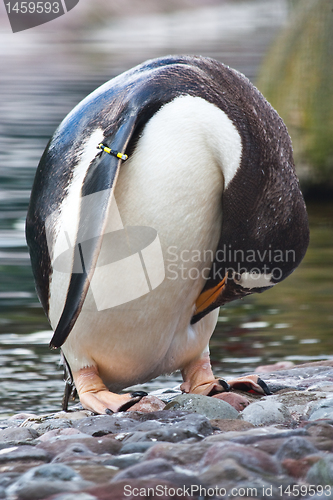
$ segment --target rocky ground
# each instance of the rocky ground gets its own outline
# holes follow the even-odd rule
[[[327,361],[261,374],[273,394],[262,397],[237,391],[217,397],[182,395],[177,389],[150,394],[126,412],[98,417],[75,406],[71,411],[41,416],[21,413],[0,422],[0,499],[18,500],[96,500],[130,498],[231,498],[316,499],[333,498],[333,361]]]

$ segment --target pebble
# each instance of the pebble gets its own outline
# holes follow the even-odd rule
[[[178,396],[165,406],[166,410],[180,409],[204,415],[209,419],[234,419],[238,417],[238,411],[228,403],[220,399],[212,398],[208,398],[205,396],[193,394],[183,394]]]
[[[226,402],[236,409],[237,412],[240,412],[244,410],[244,408],[250,404],[249,400],[245,397],[241,395],[236,393],[229,392],[227,393],[222,393],[214,395],[213,398],[214,398],[225,401]]]
[[[149,449],[146,453],[144,457],[147,460],[158,458],[164,458],[177,465],[186,465],[199,462],[211,446],[210,444],[203,441],[195,443],[186,444],[186,440],[184,443],[170,444],[172,443],[160,443]]]
[[[115,467],[119,469],[124,469],[137,464],[142,458],[143,454],[138,452],[137,453],[133,453],[129,454],[121,455],[103,461],[103,464],[108,466],[110,465]]]
[[[255,369],[255,373],[271,373],[272,371],[283,370],[288,369],[294,367],[294,363],[290,361],[283,361],[270,365],[262,365],[258,367]]]
[[[213,429],[210,423],[205,416],[197,414],[190,414],[180,415],[178,419],[172,420],[169,416],[170,412],[168,412],[168,417],[166,421],[162,411],[161,418],[155,421],[144,422],[133,427],[134,432],[128,434],[124,437],[123,441],[127,443],[142,441],[159,441],[178,442],[192,437],[194,438],[201,439],[213,433]]]
[[[216,443],[209,448],[202,460],[202,466],[205,468],[224,460],[231,459],[244,468],[257,472],[266,472],[270,474],[280,474],[280,467],[278,462],[275,458],[260,450],[236,443]]]
[[[333,485],[333,456],[331,453],[330,455],[322,458],[315,463],[309,470],[306,477],[306,481],[311,484],[318,485]]]
[[[66,450],[73,445],[81,446],[85,446],[87,449],[96,454],[100,454],[104,453],[115,454],[119,452],[122,445],[118,440],[104,436],[95,438],[84,434],[75,434],[71,435],[62,435],[54,437],[46,441],[39,441],[35,449],[44,450],[53,458]]]
[[[295,436],[290,438],[285,441],[276,453],[276,457],[280,460],[287,458],[298,459],[306,457],[306,456],[318,453],[318,450],[308,441],[303,437]]]
[[[21,445],[19,446],[11,446],[7,448],[3,448],[0,452],[0,465],[10,462],[23,461],[34,461],[49,462],[51,458],[50,454],[46,451],[42,449],[37,449],[36,447],[27,445]]]
[[[272,396],[253,397],[239,391],[225,393],[209,398],[205,396],[181,394],[175,389],[160,391],[145,397],[126,412],[110,415],[94,415],[79,408],[44,416],[22,413],[0,421],[0,500],[109,500],[111,490],[113,499],[134,498],[135,494],[124,495],[125,487],[131,492],[135,488],[154,488],[156,498],[195,499],[183,488],[224,488],[226,492],[216,497],[242,499],[244,491],[253,492],[252,498],[273,498],[287,500],[288,495],[280,495],[279,486],[286,488],[295,484],[333,485],[333,429],[332,366],[326,363],[322,367],[316,364],[267,373],[263,372],[261,376],[271,389],[270,382],[276,390]],[[233,488],[237,488],[241,495],[235,496]],[[318,494],[310,497],[319,500]]]
[[[321,457],[316,455],[298,459],[293,459],[289,458],[282,460],[282,466],[286,473],[293,477],[298,479],[302,478],[303,479],[312,465],[319,461]]]
[[[327,419],[333,419],[333,397],[332,397],[319,402],[312,410],[310,416],[309,415],[309,420]]]
[[[76,492],[87,487],[91,486],[91,483],[84,481],[73,469],[62,464],[46,464],[39,467],[32,468],[27,472],[13,485],[8,488],[6,492],[8,496],[20,500],[41,500],[53,494],[66,491]]]
[[[37,431],[31,428],[8,428],[0,430],[0,443],[27,441],[40,437]]]
[[[174,468],[170,462],[162,458],[158,458],[147,461],[145,461],[141,464],[134,465],[127,468],[126,470],[122,471],[113,478],[112,482],[122,479],[133,478],[140,478],[150,476],[155,476],[168,471],[173,472]]]
[[[208,468],[207,466],[199,476],[200,480],[205,484],[209,486],[213,486],[218,485],[226,481],[234,480],[235,481],[241,481],[245,479],[249,479],[252,473],[239,465],[237,461],[231,458],[226,458],[228,459],[218,461],[217,463],[212,463]]]
[[[278,424],[286,424],[292,420],[291,414],[287,408],[284,404],[271,398],[267,397],[246,407],[242,413],[242,418],[246,421],[256,426]]]
[[[156,445],[156,443],[152,441],[142,441],[140,442],[136,442],[124,443],[120,450],[122,454],[133,453],[143,453],[151,447]]]
[[[149,395],[151,396],[146,396],[142,398],[142,399],[127,410],[127,411],[132,412],[132,411],[149,412],[163,410],[166,405],[163,401],[156,397]]]

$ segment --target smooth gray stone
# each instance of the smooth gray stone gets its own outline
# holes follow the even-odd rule
[[[140,442],[125,442],[120,451],[121,454],[142,453],[146,452],[147,450],[153,446],[155,446],[155,442],[149,441],[142,441]]]
[[[65,465],[61,464],[45,464],[31,469],[24,474],[18,482],[32,480],[44,479],[51,480],[71,481],[75,480],[80,479],[80,475],[71,468]]]
[[[33,422],[29,425],[26,427],[34,429],[41,435],[51,430],[69,428],[73,426],[71,421],[67,419],[61,418],[47,418],[41,423],[37,423]]]
[[[93,483],[82,480],[81,476],[68,466],[61,464],[47,464],[30,469],[24,473],[17,482],[12,485],[6,490],[7,496],[17,498],[20,500],[40,500],[57,493],[68,491],[75,492],[93,485]]]
[[[324,485],[333,485],[333,453],[328,456],[324,457],[314,464],[309,470],[306,477],[306,480],[309,484],[326,486]],[[331,496],[328,497],[331,498]]]
[[[199,440],[213,433],[213,429],[210,423],[205,416],[194,413],[190,414],[186,414],[174,419],[172,423],[156,426],[157,425],[152,426],[152,429],[145,432],[140,430],[135,430],[141,426],[134,428],[134,432],[125,437],[123,441],[125,443],[130,443],[142,441],[160,441],[173,442],[173,443],[193,438]]]
[[[166,405],[165,410],[178,410],[182,409],[190,412],[197,413],[205,416],[209,419],[236,419],[238,416],[238,412],[229,404],[222,400],[205,396],[193,394],[183,394],[173,399],[171,402]]]
[[[304,438],[295,436],[287,440],[282,445],[276,453],[276,457],[281,461],[287,458],[298,459],[302,458],[306,456],[318,453],[317,448]]]
[[[92,460],[98,456],[97,454],[92,452],[88,447],[83,444],[79,443],[74,443],[76,444],[69,445],[67,449],[61,453],[60,453],[53,458],[52,463],[66,462],[70,462],[76,460],[85,460],[89,459]]]
[[[132,466],[137,464],[142,458],[143,457],[143,453],[133,453],[129,454],[121,455],[115,457],[109,458],[104,461],[103,460],[103,465],[110,465],[116,467],[120,469],[125,469]]]
[[[73,426],[78,429],[82,432],[91,436],[103,436],[109,434],[115,434],[123,432],[127,432],[131,430],[138,424],[137,420],[130,417],[129,412],[127,414],[107,415],[101,415],[90,417],[74,422]]]
[[[51,460],[51,455],[44,450],[33,447],[35,446],[23,445],[18,446],[14,445],[15,446],[10,446],[1,450],[0,459],[0,463],[2,463],[20,460],[35,460],[39,461],[48,462]]]
[[[11,427],[9,428],[0,430],[0,442],[18,441],[22,442],[23,441],[35,439],[39,437],[39,433],[35,429],[23,427],[22,428]]]
[[[313,408],[309,418],[310,421],[321,419],[333,419],[333,398],[328,398],[322,401],[321,401]]]
[[[267,399],[263,399],[257,402],[252,403],[243,410],[242,414],[242,418],[246,421],[251,423],[256,426],[257,426],[288,423],[291,419],[291,415],[288,409],[281,403],[272,398],[267,397]]]
[[[74,481],[46,480],[34,480],[36,481],[31,481],[18,485],[14,485],[7,489],[6,493],[8,498],[14,498],[20,500],[43,500],[50,497],[52,495],[63,492],[76,492],[88,487],[94,486],[94,483],[86,481]],[[76,499],[76,494],[74,498]]]

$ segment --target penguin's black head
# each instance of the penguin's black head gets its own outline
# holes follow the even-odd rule
[[[208,281],[197,301],[195,314],[192,319],[193,324],[215,308],[232,301],[254,293],[262,293],[282,281],[294,271],[303,259],[309,243],[309,232],[307,215],[302,194],[296,181],[281,191],[272,194],[266,192],[256,199],[256,204],[254,212],[245,212],[240,201],[236,210],[233,192],[237,187],[225,192],[223,203],[225,217],[223,221],[221,238],[215,256]]]

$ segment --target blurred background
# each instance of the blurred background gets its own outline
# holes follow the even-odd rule
[[[242,72],[260,89],[286,122],[293,142],[297,170],[306,199],[310,221],[311,241],[306,257],[299,268],[284,282],[270,291],[231,304],[221,310],[218,326],[210,344],[215,375],[226,376],[252,371],[260,365],[284,361],[299,363],[333,358],[333,69],[333,0],[80,0],[79,4],[67,14],[47,24],[12,34],[4,5],[0,4],[0,417],[21,411],[46,412],[60,410],[63,386],[58,352],[47,349],[52,333],[36,296],[24,234],[25,217],[35,171],[46,144],[61,120],[79,101],[98,86],[121,72],[149,58],[180,53],[210,56]],[[155,380],[141,387],[151,390],[180,383],[179,373]]]

